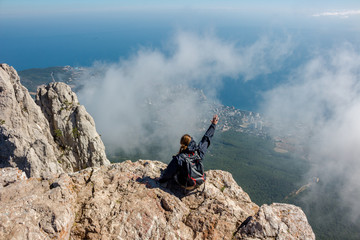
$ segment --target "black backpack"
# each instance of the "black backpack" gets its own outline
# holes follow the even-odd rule
[[[181,185],[186,188],[191,187],[196,187],[204,183],[206,179],[206,176],[204,172],[204,168],[202,162],[202,160],[197,152],[197,151],[193,152],[187,153],[182,153],[180,157],[182,161],[181,165],[182,164],[180,172],[178,174],[177,178],[179,181],[180,185]]]

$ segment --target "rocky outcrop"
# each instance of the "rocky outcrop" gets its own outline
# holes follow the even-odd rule
[[[95,128],[94,122],[91,116],[86,112],[85,108],[78,103],[76,96],[66,84],[60,83],[53,83],[46,87],[42,87],[38,94],[38,102],[40,106],[36,105],[25,87],[21,85],[19,77],[14,69],[6,64],[0,64],[0,167],[17,167],[25,172],[28,177],[49,177],[50,175],[79,170],[91,166],[99,166],[105,164],[109,164],[105,154],[105,148]]]
[[[54,179],[29,178],[21,175],[21,171],[16,168],[4,168],[0,173],[0,210],[0,239],[18,240],[31,239],[69,239],[70,231],[75,218],[74,211],[75,197],[74,192],[71,188],[72,184],[71,178],[66,174],[62,174]],[[15,178],[3,186],[3,179],[7,179],[7,176],[22,176]]]
[[[80,105],[76,95],[66,83],[57,82],[55,83],[51,83],[46,86],[42,86],[37,90],[36,102],[41,108],[50,125],[50,130],[56,141],[67,159],[68,166],[65,166],[72,171],[77,171],[89,167],[98,166],[110,163],[106,157],[105,151],[105,147],[99,135],[96,130],[94,120],[87,112],[84,106]]]
[[[239,229],[239,232],[235,235],[235,239],[244,239],[249,240],[264,239],[268,240],[277,239],[301,239],[306,240],[315,239],[315,236],[311,228],[303,211],[298,207],[288,204],[274,203],[270,205],[263,205],[255,216],[248,218]]]
[[[1,64],[0,67],[0,155],[0,167],[17,167],[24,171],[27,176],[44,176],[64,172],[57,158],[61,155],[54,141],[49,128],[49,123],[42,113],[41,109],[37,106],[29,94],[26,88],[22,86],[16,71],[11,67],[5,64]]]
[[[159,185],[156,179],[166,165],[160,162],[141,160],[133,163],[129,161],[100,167],[89,168],[75,173],[61,174],[57,177],[46,179],[29,178],[31,179],[18,178],[0,189],[0,239],[185,239],[315,239],[311,229],[301,209],[291,205],[283,204],[265,205],[260,208],[250,200],[249,196],[236,184],[230,173],[222,171],[208,171],[206,185],[186,194],[174,184],[166,187]],[[3,171],[15,171],[11,175],[19,175],[19,170],[12,168],[8,168]],[[254,216],[245,224],[244,222],[249,216]]]

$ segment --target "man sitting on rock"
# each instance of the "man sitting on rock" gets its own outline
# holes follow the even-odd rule
[[[205,182],[206,177],[204,171],[202,161],[207,150],[210,145],[210,141],[214,134],[216,126],[219,120],[218,115],[214,115],[210,126],[202,138],[199,144],[197,144],[190,135],[186,134],[181,137],[180,143],[181,145],[178,154],[174,156],[162,175],[159,180],[160,183],[164,183],[172,179],[174,179],[179,185],[188,190],[192,190],[200,185]]]

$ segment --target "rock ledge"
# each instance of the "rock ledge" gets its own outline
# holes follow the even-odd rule
[[[24,177],[17,168],[3,168],[0,177],[0,239],[137,239],[315,239],[314,234],[302,210],[292,205],[280,204],[265,205],[260,208],[250,200],[249,196],[235,182],[230,173],[218,170],[208,171],[206,186],[186,194],[176,186],[162,187],[156,180],[167,165],[157,161],[150,161],[140,160],[136,162],[127,161],[122,163],[85,169],[75,173],[61,174],[55,177],[46,179]],[[23,176],[21,177],[12,177],[12,181],[4,185],[4,176]]]

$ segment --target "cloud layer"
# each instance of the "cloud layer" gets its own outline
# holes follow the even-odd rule
[[[112,64],[98,63],[94,64],[84,77],[84,85],[79,94],[79,98],[96,120],[98,130],[107,144],[115,149],[121,149],[127,153],[142,152],[156,152],[160,160],[167,161],[177,151],[181,135],[188,133],[198,139],[208,125],[212,114],[208,105],[199,89],[203,90],[207,96],[214,100],[219,89],[225,84],[224,79],[228,77],[247,81],[261,74],[268,74],[281,68],[283,61],[292,55],[293,45],[291,39],[287,37],[278,38],[264,37],[248,46],[240,46],[235,42],[224,41],[213,34],[200,35],[186,32],[180,32],[161,49],[142,48],[131,57]],[[339,48],[319,54],[293,72],[288,82],[275,88],[264,95],[263,111],[273,122],[278,124],[285,131],[291,131],[306,148],[306,155],[313,167],[309,173],[310,177],[317,176],[325,184],[338,181],[340,185],[340,195],[344,204],[351,207],[354,219],[360,217],[360,183],[360,162],[358,158],[360,154],[360,99],[360,52],[351,45],[345,45]],[[301,123],[300,128],[293,128],[295,123]]]
[[[360,126],[359,122],[360,116],[360,52],[350,45],[346,45],[340,48],[326,52],[314,58],[294,73],[291,81],[268,92],[263,108],[267,115],[271,117],[272,121],[277,123],[284,129],[288,129],[300,122],[302,127],[291,129],[294,135],[301,139],[302,143],[308,147],[308,158],[313,166],[308,176],[318,176],[325,185],[336,182],[340,186],[338,190],[345,206],[351,207],[354,218],[359,218],[360,214],[360,170]]]
[[[284,60],[291,52],[291,40],[287,36],[280,39],[265,37],[248,46],[239,46],[234,42],[229,42],[221,39],[212,34],[206,34],[200,35],[187,32],[180,32],[162,49],[155,49],[143,48],[128,59],[122,59],[118,63],[110,64],[96,63],[84,77],[84,85],[79,94],[79,98],[96,120],[97,128],[107,143],[128,152],[147,151],[145,146],[152,146],[167,159],[178,149],[180,137],[186,133],[196,135],[199,129],[207,127],[209,122],[203,123],[201,119],[210,119],[209,107],[202,99],[199,89],[205,91],[207,97],[215,99],[217,91],[222,87],[224,77],[237,78],[241,75],[246,81],[260,74],[266,74],[279,68]]]
[[[347,18],[353,15],[360,15],[360,10],[344,10],[340,11],[331,11],[319,13],[312,15],[315,17],[333,16],[337,17],[346,18]]]

